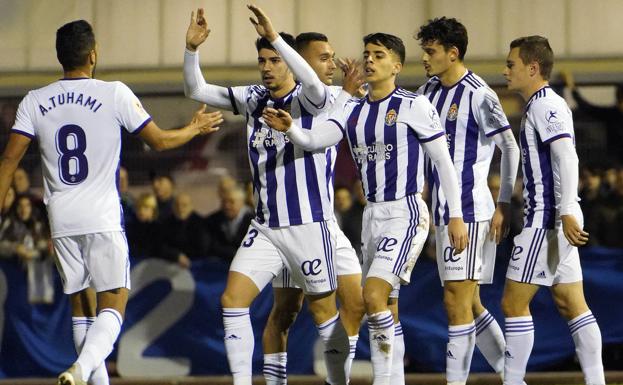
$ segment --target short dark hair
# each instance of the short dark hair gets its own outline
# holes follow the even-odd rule
[[[306,48],[311,43],[317,41],[324,42],[328,42],[327,36],[321,33],[315,32],[304,32],[296,36],[296,48],[299,53]]]
[[[452,18],[441,17],[429,20],[427,24],[421,26],[415,38],[419,40],[421,45],[437,41],[447,51],[453,47],[458,48],[459,59],[462,61],[466,53],[468,44],[468,35],[465,26],[456,19]]]
[[[271,50],[276,51],[268,39],[261,37],[256,40],[255,44],[258,52],[262,49],[267,49]],[[289,34],[284,32],[280,32],[279,34],[288,45],[295,49],[296,49],[296,42],[293,36]]]
[[[552,50],[547,38],[536,35],[531,36],[521,37],[514,40],[510,43],[510,49],[519,48],[519,56],[525,65],[536,61],[539,65],[540,73],[544,80],[549,80],[552,71],[554,59],[553,50]]]
[[[73,70],[86,64],[88,56],[95,47],[95,37],[91,26],[86,20],[77,20],[64,25],[57,30],[56,37],[56,48],[58,60],[65,71]]]
[[[399,56],[401,64],[404,64],[406,54],[405,53],[405,47],[403,41],[399,37],[389,34],[377,32],[375,33],[369,34],[363,37],[364,46],[370,43],[378,45],[381,45],[397,54]]]

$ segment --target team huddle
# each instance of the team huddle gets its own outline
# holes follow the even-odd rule
[[[336,64],[328,37],[315,31],[298,34],[277,33],[266,13],[250,4],[251,21],[259,36],[256,45],[261,84],[242,87],[223,87],[206,83],[199,65],[198,47],[206,41],[210,32],[203,8],[193,12],[186,36],[183,74],[186,97],[243,116],[246,122],[247,148],[256,204],[255,217],[232,262],[221,300],[226,353],[235,385],[251,385],[254,338],[249,308],[261,291],[272,282],[275,301],[263,334],[264,378],[269,385],[287,384],[287,336],[305,298],[322,342],[329,385],[347,385],[363,318],[367,318],[374,385],[403,385],[405,343],[397,305],[401,286],[409,284],[412,271],[434,223],[437,261],[448,319],[446,378],[449,385],[466,384],[476,345],[506,385],[522,385],[534,339],[534,326],[528,305],[541,286],[549,287],[561,315],[567,320],[587,385],[604,385],[600,330],[584,298],[578,248],[588,241],[577,194],[578,166],[571,112],[564,100],[548,87],[554,56],[547,39],[536,35],[512,40],[504,72],[509,90],[518,92],[527,103],[521,123],[518,146],[496,93],[463,63],[468,41],[466,28],[454,18],[431,19],[416,32],[428,81],[414,93],[395,85],[405,60],[405,46],[399,37],[380,32],[364,36],[362,64],[348,58]],[[58,377],[58,385],[109,384],[104,362],[120,332],[130,287],[128,253],[116,185],[120,148],[120,127],[139,136],[157,150],[181,146],[196,136],[214,132],[223,120],[220,112],[197,111],[188,125],[178,130],[160,130],[134,95],[123,83],[93,80],[98,50],[91,26],[80,19],[57,30],[57,56],[64,69],[65,78],[30,93],[22,101],[0,168],[0,200],[4,199],[13,173],[32,139],[37,138],[43,162],[45,197],[64,292],[70,296],[77,361]],[[361,235],[362,263],[338,226],[333,211],[333,180],[338,144],[345,139],[356,165],[366,198]],[[523,179],[524,229],[515,239],[503,297],[504,330],[481,303],[478,285],[492,283],[497,243],[509,233],[510,201],[521,158]],[[496,146],[501,151],[499,196],[493,198],[486,181]],[[427,184],[433,202],[430,210],[420,195]],[[344,75],[342,88],[332,84],[338,66]]]

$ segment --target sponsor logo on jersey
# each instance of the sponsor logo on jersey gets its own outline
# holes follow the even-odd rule
[[[360,164],[367,161],[376,161],[387,160],[391,159],[391,153],[394,149],[394,145],[390,143],[388,144],[378,142],[374,144],[367,147],[365,144],[360,144],[352,147],[352,152],[356,161]]]

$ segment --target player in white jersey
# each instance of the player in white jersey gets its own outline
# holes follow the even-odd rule
[[[362,248],[365,280],[363,294],[368,320],[375,385],[391,384],[395,325],[398,321],[397,306],[397,295],[400,284],[409,284],[411,272],[428,234],[428,210],[420,195],[424,183],[423,164],[424,150],[439,169],[441,183],[447,193],[450,211],[449,235],[458,255],[467,245],[467,233],[462,218],[458,184],[437,112],[426,98],[396,87],[395,78],[402,68],[405,56],[404,43],[397,37],[382,32],[364,36],[364,56],[365,78],[369,86],[369,95],[362,99],[352,99],[343,105],[336,105],[329,121],[316,125],[311,131],[300,129],[284,110],[267,109],[263,117],[272,127],[285,132],[294,143],[308,150],[333,146],[346,136],[354,159],[357,164],[368,202],[363,215]]]
[[[575,139],[571,112],[565,101],[548,86],[554,60],[553,52],[546,37],[530,36],[516,39],[511,42],[504,75],[510,90],[518,92],[527,103],[521,123],[520,138],[524,188],[524,229],[514,240],[514,247],[509,264],[502,306],[506,318],[505,327],[506,346],[504,385],[522,385],[534,340],[534,327],[529,305],[540,286],[549,287],[561,315],[566,319],[575,344],[576,351],[587,385],[605,385],[601,351],[602,344],[600,330],[585,300],[578,247],[586,244],[589,234],[582,229],[583,217],[578,201],[578,159],[574,145]]]
[[[57,266],[62,279],[65,294],[70,295],[75,346],[79,356],[73,366],[59,376],[58,385],[86,384],[87,380],[96,385],[108,385],[108,380],[104,360],[111,352],[120,330],[130,287],[128,249],[118,188],[121,142],[121,129],[140,136],[152,147],[159,150],[180,146],[198,135],[216,130],[212,127],[222,121],[220,112],[209,114],[197,113],[190,124],[182,129],[163,131],[152,120],[130,89],[121,82],[105,82],[92,79],[97,60],[97,49],[92,28],[87,21],[79,20],[64,25],[57,31],[56,42],[57,56],[64,70],[64,78],[31,92],[21,102],[11,134],[0,165],[0,201],[4,201],[13,174],[32,139],[37,139],[41,156],[44,179],[44,200],[48,213]],[[97,292],[97,300],[93,298],[90,286]]]
[[[330,225],[333,215],[330,191],[331,168],[325,151],[307,152],[293,146],[282,133],[273,130],[264,124],[261,114],[265,106],[289,109],[296,118],[303,122],[330,106],[329,99],[330,93],[311,68],[293,49],[294,38],[286,34],[277,34],[267,16],[258,7],[248,6],[258,19],[251,19],[260,37],[257,41],[258,65],[264,86],[233,87],[229,88],[206,84],[200,72],[196,48],[207,39],[209,32],[202,8],[198,10],[196,20],[193,14],[187,34],[184,70],[186,94],[191,98],[241,114],[246,118],[249,161],[253,178],[256,206],[256,218],[252,221],[247,235],[232,262],[225,290],[221,298],[227,356],[236,385],[251,384],[254,339],[248,308],[262,289],[286,266],[293,280],[305,293],[312,316],[325,345],[328,382],[333,385],[346,384],[345,363],[349,353],[348,338],[340,319],[335,300],[336,281],[334,255],[336,246],[335,234]],[[288,68],[298,68],[292,74]],[[294,74],[301,84],[295,83]]]
[[[287,343],[289,328],[294,322],[301,308],[303,300],[302,290],[294,284],[287,269],[283,269],[281,273],[272,280],[274,302],[263,333],[264,367],[263,372],[267,385],[282,385],[287,383]],[[333,218],[330,223],[336,231],[336,250],[337,296],[340,303],[340,317],[348,335],[350,348],[346,369],[348,375],[354,357],[361,321],[365,311],[364,309],[361,288],[361,267],[355,250]],[[335,53],[324,34],[312,32],[300,33],[296,38],[297,51],[314,70],[322,82],[329,86],[332,94],[330,101],[332,105],[342,88],[332,85],[333,77],[337,67],[334,61]],[[315,116],[309,116],[306,120],[309,127],[318,121],[325,121],[329,115],[327,111]],[[333,171],[338,147],[326,149],[327,156],[331,158],[328,163]],[[334,189],[330,189],[331,197]]]
[[[447,240],[448,213],[446,200],[437,180],[434,166],[427,170],[428,184],[432,191],[433,221],[435,225],[436,250],[439,273],[444,289],[444,301],[449,323],[446,357],[446,375],[448,384],[465,384],[468,378],[474,346],[478,345],[482,353],[498,374],[502,375],[504,363],[504,341],[502,329],[481,303],[477,283],[491,284],[493,278],[496,244],[508,233],[510,218],[510,201],[519,163],[519,150],[497,96],[481,78],[467,69],[463,61],[469,40],[466,29],[457,19],[444,17],[431,20],[420,28],[416,38],[420,41],[423,51],[423,65],[430,80],[417,91],[426,96],[436,108],[446,132],[447,143],[458,177],[464,222],[468,223],[469,246],[462,254],[452,255],[452,249]],[[501,185],[496,207],[487,183],[487,177],[496,144],[501,149]]]

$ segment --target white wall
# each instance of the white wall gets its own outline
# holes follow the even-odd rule
[[[570,58],[623,57],[623,44],[619,41],[623,33],[623,0],[380,0],[257,0],[258,4],[267,11],[278,29],[296,33],[307,31],[319,31],[328,34],[339,56],[359,56],[361,52],[361,37],[366,33],[382,31],[399,35],[406,43],[408,60],[419,60],[420,50],[412,36],[419,26],[429,18],[442,15],[459,18],[467,27],[470,35],[468,54],[469,59],[504,58],[510,40],[521,35],[542,34],[548,37],[557,56]],[[212,33],[201,52],[201,61],[205,64],[228,65],[248,65],[254,63],[256,55],[252,44],[256,36],[248,18],[245,0],[0,0],[0,71],[33,71],[58,69],[54,46],[55,30],[64,23],[81,17],[94,24],[100,52],[100,69],[177,67],[182,63],[185,32],[191,11],[200,5],[205,8]]]

